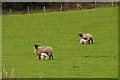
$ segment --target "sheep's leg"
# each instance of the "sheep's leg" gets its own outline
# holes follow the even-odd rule
[[[92,42],[93,45],[93,39],[91,37],[90,39]]]
[[[53,60],[53,55],[51,55],[51,56]]]
[[[50,54],[49,59],[51,59],[51,56],[53,60],[53,55],[51,55]]]
[[[40,61],[41,57],[39,54],[39,59]]]

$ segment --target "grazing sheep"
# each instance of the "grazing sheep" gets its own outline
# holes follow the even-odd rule
[[[49,46],[44,46],[34,45],[34,49],[35,51],[33,52],[38,53],[36,54],[40,57],[38,58],[41,59],[41,53],[46,53],[49,57],[50,60],[52,58],[53,60],[53,53],[52,55],[53,51],[53,48]]]
[[[92,44],[93,44],[93,38],[91,34],[87,33],[85,34],[78,34],[80,37],[80,41],[81,39],[88,40],[89,45],[91,40]]]
[[[89,44],[88,40],[84,39],[81,39],[80,42],[80,44]]]

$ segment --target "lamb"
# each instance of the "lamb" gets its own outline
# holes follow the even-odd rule
[[[49,57],[50,60],[52,58],[53,60],[53,53],[52,55],[53,51],[53,48],[49,46],[44,46],[34,45],[34,51],[39,57],[40,60],[41,58],[41,53],[46,53]]]
[[[93,38],[91,34],[87,33],[85,34],[78,34],[80,37],[80,41],[81,39],[88,40],[89,45],[91,40],[92,44],[93,44]]]
[[[41,53],[41,58],[42,60],[47,59],[48,59],[48,55],[45,53]]]
[[[88,40],[84,39],[81,39],[80,42],[80,44],[89,44]]]

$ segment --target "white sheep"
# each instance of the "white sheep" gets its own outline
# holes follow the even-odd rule
[[[48,55],[45,53],[41,53],[41,58],[42,60],[47,59],[48,59]]]
[[[89,44],[88,40],[84,39],[81,39],[80,42],[80,44]]]
[[[91,41],[93,45],[93,38],[91,34],[87,33],[85,34],[78,34],[80,37],[80,41],[82,39],[87,40],[90,45],[90,41]]]

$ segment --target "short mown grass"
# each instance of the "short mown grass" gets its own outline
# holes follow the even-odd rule
[[[10,77],[21,78],[117,78],[118,76],[118,22],[118,11],[117,7],[114,8],[102,8],[86,10],[66,11],[62,12],[58,12],[38,13],[34,14],[12,15],[4,15],[2,20],[3,20],[2,26],[3,25],[2,29],[3,37],[2,43],[3,49],[3,73],[3,77],[12,78]],[[38,60],[38,56],[33,52],[33,46],[34,44],[38,44],[42,46],[46,46],[47,45],[52,46],[54,50],[53,55],[54,53],[54,60]],[[89,33],[93,34],[94,44],[87,45],[83,45],[79,44],[79,38],[78,34],[81,33]],[[7,72],[8,74],[5,73]]]

